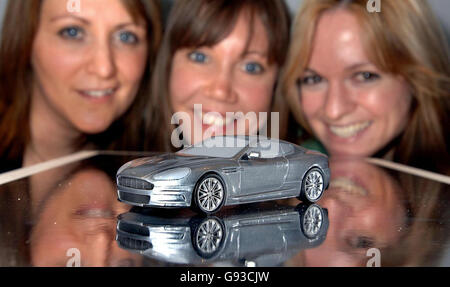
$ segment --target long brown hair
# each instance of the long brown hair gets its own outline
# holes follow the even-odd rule
[[[284,1],[262,0],[193,0],[191,1],[176,1],[170,13],[164,37],[156,63],[152,86],[154,97],[150,104],[150,109],[160,109],[161,113],[153,115],[160,118],[153,118],[152,121],[163,122],[160,136],[165,139],[167,148],[171,147],[169,142],[171,127],[170,122],[171,110],[170,106],[169,87],[172,63],[175,52],[180,49],[207,46],[213,46],[227,37],[233,29],[237,21],[240,12],[245,10],[249,12],[250,18],[249,22],[250,32],[249,40],[250,42],[255,19],[259,16],[266,29],[269,44],[268,59],[270,64],[276,63],[281,68],[285,61],[289,40],[290,16]],[[280,112],[280,128],[285,125],[284,115],[287,114],[284,99],[274,96],[272,104],[272,112]],[[280,136],[284,133],[280,130]]]
[[[33,72],[30,62],[33,43],[39,22],[42,0],[17,0],[9,1],[5,16],[1,40],[0,53],[0,158],[12,162],[20,161],[26,146],[30,140],[30,133],[29,118]],[[153,111],[144,111],[145,103],[150,95],[150,82],[144,79],[150,79],[156,53],[161,40],[160,6],[158,0],[120,0],[135,22],[144,21],[147,26],[147,38],[149,50],[148,55],[148,61],[136,99],[125,114],[115,122],[103,133],[87,137],[87,141],[92,142],[100,149],[123,149],[144,150],[157,148],[157,144],[144,146],[142,140],[150,130],[144,130],[143,120]]]
[[[364,32],[362,36],[365,49],[371,61],[383,71],[402,76],[408,83],[412,91],[413,101],[408,124],[403,133],[386,148],[380,151],[376,156],[382,156],[394,147],[394,160],[399,162],[433,170],[448,171],[449,118],[448,113],[450,109],[450,63],[448,46],[444,35],[427,2],[421,0],[383,1],[381,13],[368,13],[366,0],[305,0],[296,17],[292,35],[292,39],[286,67],[282,73],[281,80],[277,93],[286,96],[294,115],[299,123],[312,135],[313,133],[304,116],[300,102],[297,81],[306,70],[311,54],[314,34],[318,20],[323,13],[331,9],[344,9],[356,16]]]

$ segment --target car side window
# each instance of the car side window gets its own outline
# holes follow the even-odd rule
[[[282,155],[282,150],[281,150],[279,142],[275,141],[263,140],[258,143],[258,146],[261,153],[261,158],[268,159],[272,158],[281,157]]]

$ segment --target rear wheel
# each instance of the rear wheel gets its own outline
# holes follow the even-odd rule
[[[211,214],[215,213],[220,210],[224,203],[225,199],[225,190],[224,185],[222,179],[218,176],[214,174],[208,174],[201,178],[196,186],[194,195],[195,205],[200,211],[206,214]]]
[[[315,167],[309,170],[305,175],[302,181],[301,192],[298,198],[304,202],[312,202],[310,203],[316,202],[320,199],[324,191],[324,178],[323,173],[320,169]]]

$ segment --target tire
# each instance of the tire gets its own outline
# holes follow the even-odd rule
[[[209,259],[215,256],[222,248],[223,243],[225,239],[225,228],[223,222],[219,218],[215,217],[207,217],[197,223],[192,234],[192,240],[193,246],[199,256],[205,259]]]
[[[325,216],[322,208],[314,203],[310,205],[305,205],[301,210],[301,218],[300,218],[302,233],[309,239],[315,239],[321,232],[322,228],[324,224]]]
[[[307,202],[312,203],[317,202],[322,196],[325,189],[324,182],[324,177],[323,173],[320,168],[315,167],[308,170],[308,171],[303,178],[302,181],[300,194],[298,198],[303,202]]]
[[[195,208],[201,212],[208,215],[213,214],[219,211],[225,202],[226,197],[226,193],[225,186],[223,181],[218,175],[214,174],[207,174],[198,181],[194,190],[194,200]]]

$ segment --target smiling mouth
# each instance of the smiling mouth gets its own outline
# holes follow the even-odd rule
[[[366,122],[362,122],[355,124],[343,126],[334,126],[330,125],[329,128],[330,130],[333,134],[342,138],[349,138],[354,136],[366,129],[370,126],[372,122],[370,121],[364,121]]]
[[[89,90],[80,90],[78,91],[82,96],[93,99],[100,99],[110,97],[116,92],[118,88],[109,88],[109,89]]]
[[[339,177],[341,178],[336,178],[330,181],[330,188],[340,189],[350,194],[354,195],[367,196],[369,193],[365,188],[357,184],[353,181],[347,178],[343,178]]]
[[[75,210],[75,215],[80,217],[87,218],[114,218],[114,215],[112,211],[107,209],[99,208],[82,208],[76,211]]]
[[[204,125],[208,125],[217,127],[226,126],[238,120],[238,118],[236,115],[232,116],[225,116],[209,113],[200,113],[196,112],[195,115],[198,118],[202,119],[202,122]]]

